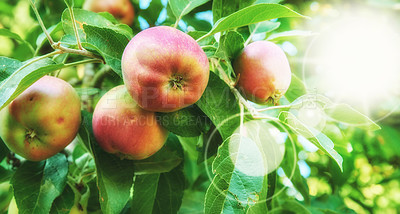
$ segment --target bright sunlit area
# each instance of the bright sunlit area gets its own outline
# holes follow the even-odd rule
[[[306,82],[308,89],[325,95],[338,102],[344,102],[349,103],[357,107],[362,111],[367,114],[385,105],[388,112],[397,107],[399,103],[392,98],[399,95],[400,89],[400,32],[392,17],[386,14],[382,14],[373,10],[358,10],[342,11],[333,22],[325,22],[314,31],[318,34],[310,44],[306,53],[304,71],[304,76],[308,77]]]

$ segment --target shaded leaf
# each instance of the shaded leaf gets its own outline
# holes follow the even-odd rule
[[[215,74],[212,72],[210,72],[210,76],[208,84],[206,89],[199,101],[196,102],[196,104],[211,120],[215,124],[224,140],[229,137],[239,125],[240,120],[238,116],[240,111],[238,103],[236,98],[230,90],[229,86]]]
[[[72,207],[74,204],[74,198],[75,196],[73,191],[69,185],[66,185],[64,190],[61,195],[56,198],[53,203],[50,213],[53,214],[69,214]]]
[[[171,132],[180,136],[187,137],[193,137],[198,136],[202,133],[207,132],[211,124],[211,122],[207,116],[196,106],[192,104],[192,106],[187,107],[174,112],[166,113],[157,113],[157,116],[159,116],[159,120],[164,127]]]
[[[166,173],[156,174],[142,175],[136,176],[134,188],[134,193],[132,203],[132,207],[134,207],[133,213],[155,213],[166,214],[170,213],[172,214],[177,213],[182,202],[183,192],[185,184],[184,181],[184,175],[181,167],[178,167],[171,171]]]
[[[56,155],[44,161],[36,162],[26,161],[15,173],[11,180],[13,186],[15,199],[20,213],[49,213],[53,202],[63,191],[67,180],[68,164],[66,157],[62,154],[56,154]]]

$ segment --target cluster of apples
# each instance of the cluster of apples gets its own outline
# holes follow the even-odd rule
[[[124,85],[118,86],[112,89],[103,96],[97,104],[93,116],[93,131],[99,145],[106,151],[117,155],[122,158],[138,160],[147,158],[162,148],[166,140],[168,133],[157,121],[155,112],[173,112],[193,104],[200,99],[207,85],[209,77],[209,64],[206,54],[192,37],[174,28],[165,26],[150,28],[140,32],[129,42],[124,51],[122,58],[122,66]]]
[[[147,29],[139,33],[129,42],[124,51],[122,59],[122,66],[124,85],[118,86],[110,90],[100,99],[95,108],[92,122],[94,135],[99,145],[107,152],[118,155],[122,158],[138,160],[146,158],[152,155],[163,147],[169,132],[158,123],[155,112],[173,112],[191,105],[200,99],[207,85],[209,77],[209,63],[206,55],[202,49],[192,37],[174,28],[165,26],[159,26]],[[81,106],[79,96],[70,84],[56,77],[44,76],[32,85],[8,105],[0,111],[0,136],[10,150],[29,160],[38,161],[46,159],[56,154],[62,150],[76,137],[81,121]],[[237,87],[248,100],[261,104],[271,101],[277,101],[286,91],[290,85],[291,75],[290,67],[285,54],[276,44],[266,41],[257,41],[245,47],[241,54],[234,60],[233,67],[238,78]],[[85,4],[90,6],[93,1],[89,0]]]

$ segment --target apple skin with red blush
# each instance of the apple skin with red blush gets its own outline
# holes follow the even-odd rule
[[[124,51],[122,58],[122,67],[124,83],[129,93],[138,104],[142,108],[149,111],[164,112],[173,112],[193,104],[200,99],[207,85],[209,77],[209,63],[206,54],[193,38],[175,28],[164,26],[150,28],[140,32],[129,42]]]
[[[9,149],[24,158],[33,161],[40,161],[48,158],[58,153],[71,143],[76,136],[81,122],[81,109],[80,98],[72,86],[63,80],[55,77],[48,76],[44,76],[33,84],[23,92],[7,106],[0,111],[0,135],[3,140]]]
[[[280,98],[284,95],[289,87],[291,80],[291,69],[287,57],[281,48],[272,42],[268,41],[257,41],[246,46],[239,56],[234,60],[234,70],[238,78],[239,78],[236,86],[247,99],[258,104],[264,104],[270,101],[274,103],[278,102]]]
[[[100,99],[95,108],[92,121],[93,128],[93,132],[97,142],[104,151],[118,156],[123,159],[140,160],[149,157],[161,149],[166,141],[169,132],[161,126],[157,120],[155,112],[143,110],[131,97],[123,84],[114,88],[109,91]]]

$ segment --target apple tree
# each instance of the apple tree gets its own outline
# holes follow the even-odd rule
[[[366,116],[345,103],[338,103],[306,88],[295,64],[279,45],[288,37],[296,37],[291,24],[293,20],[311,19],[295,11],[292,4],[285,4],[278,0],[155,0],[149,1],[33,0],[1,1],[0,30],[3,51],[0,61],[0,213],[109,213],[352,213],[338,193],[324,198],[310,195],[309,186],[298,165],[305,144],[316,148],[315,155],[325,158],[326,173],[336,173],[338,181],[343,176],[349,176],[349,154],[338,134],[346,131],[371,132],[381,128]],[[313,123],[316,116],[309,116],[308,111],[318,112],[319,122]],[[345,184],[332,182],[332,186]]]

